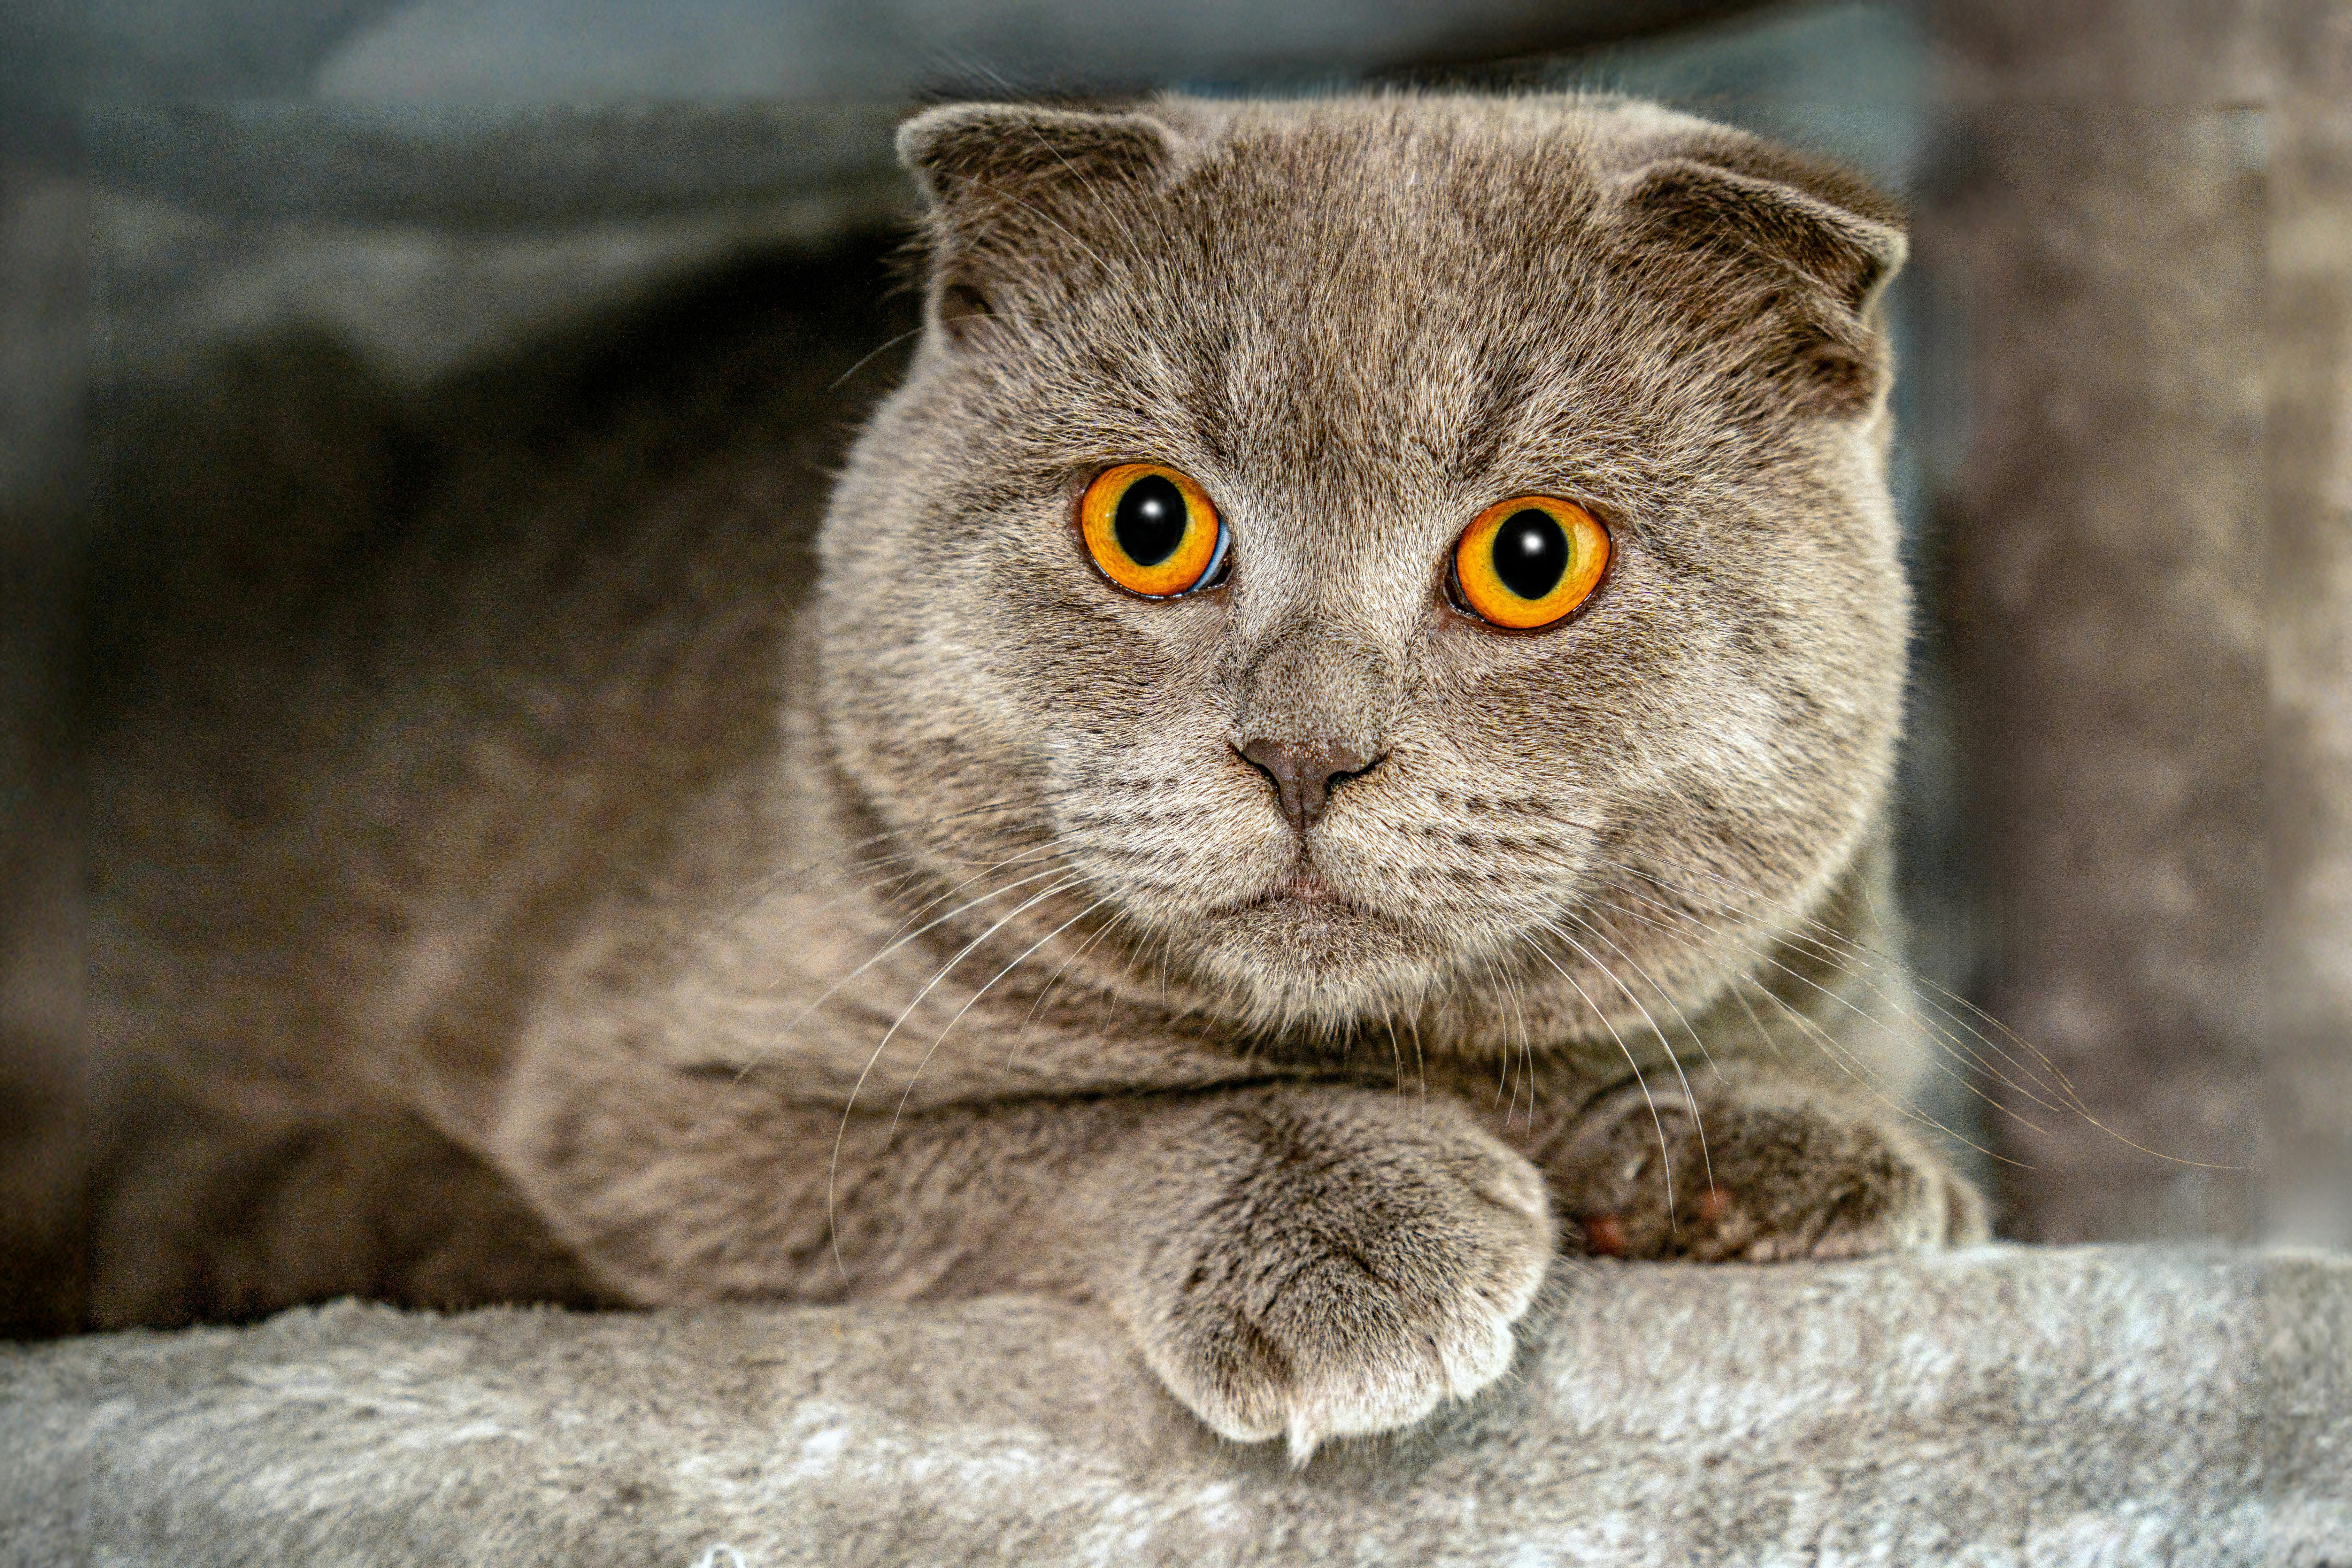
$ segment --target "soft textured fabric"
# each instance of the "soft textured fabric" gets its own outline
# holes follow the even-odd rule
[[[442,1318],[348,1304],[289,1313],[254,1329],[122,1334],[0,1352],[0,1562],[33,1564],[621,1564],[761,1568],[797,1563],[1246,1563],[2295,1565],[2352,1563],[2352,1259],[2336,1255],[2001,1247],[1835,1266],[1563,1268],[1529,1331],[1519,1375],[1430,1432],[1333,1447],[1295,1473],[1276,1451],[1213,1440],[1159,1394],[1109,1321],[1082,1308],[1017,1299],[927,1308],[746,1309],[598,1316],[507,1310]]]

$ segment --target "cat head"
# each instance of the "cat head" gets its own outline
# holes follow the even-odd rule
[[[1296,102],[1153,101],[1113,113],[991,104],[935,109],[903,128],[899,147],[929,200],[928,324],[910,374],[858,443],[825,523],[818,614],[834,753],[872,812],[945,875],[1002,860],[1036,879],[969,917],[1017,951],[1069,920],[1102,937],[1085,962],[1098,978],[1254,1033],[1312,1038],[1406,1017],[1464,1046],[1528,1029],[1591,1036],[1664,993],[1697,1002],[1830,891],[1876,823],[1897,739],[1907,612],[1884,471],[1889,362],[1874,304],[1905,250],[1893,210],[1851,177],[1726,129],[1622,99],[1385,96]]]

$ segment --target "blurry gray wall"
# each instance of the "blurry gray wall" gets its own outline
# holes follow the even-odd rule
[[[1978,437],[1950,500],[1956,685],[1967,695],[1966,767],[1994,939],[1980,984],[1991,1009],[2049,1057],[2069,1089],[2008,1084],[2011,1210],[2026,1233],[2053,1238],[2216,1233],[2352,1245],[2352,8],[2328,0],[2161,0],[2053,6],[2045,0],[1943,0],[1933,16],[1951,113],[1948,181],[1930,200],[1919,245],[1940,258],[1971,331]]]
[[[1065,0],[8,0],[0,9],[0,136],[52,163],[221,211],[495,225],[649,215],[702,203],[762,201],[830,184],[870,187],[887,168],[887,126],[917,97],[1182,85],[1210,88],[1328,82],[1392,66],[1539,54],[1737,11],[1743,0],[1206,0],[1184,5]]]

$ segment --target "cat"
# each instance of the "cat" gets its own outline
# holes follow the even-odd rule
[[[1390,93],[1273,102],[1162,97],[1118,106],[946,105],[909,120],[898,146],[926,200],[918,341],[824,500],[809,456],[824,403],[781,395],[802,348],[613,363],[614,401],[587,415],[509,374],[463,385],[431,457],[316,387],[272,404],[342,479],[280,463],[216,508],[265,511],[286,569],[242,567],[233,588],[177,565],[98,643],[79,789],[87,1035],[207,1110],[200,1137],[280,1142],[354,1125],[478,1163],[483,1194],[551,1233],[549,1288],[634,1301],[918,1300],[1026,1289],[1098,1303],[1176,1399],[1224,1437],[1290,1446],[1407,1427],[1504,1375],[1520,1322],[1559,1252],[1727,1260],[1845,1257],[1981,1238],[1984,1205],[1906,1110],[1934,1032],[1890,957],[1886,842],[1909,615],[1886,479],[1891,366],[1879,299],[1905,256],[1898,211],[1848,174],[1745,134],[1629,99]],[[347,1163],[282,1228],[372,1203]],[[529,1249],[509,1215],[470,1246]]]

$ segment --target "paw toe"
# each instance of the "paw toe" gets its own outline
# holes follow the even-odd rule
[[[1840,1258],[1974,1241],[1985,1235],[1981,1200],[1903,1129],[1812,1094],[1782,1090],[1756,1099],[1728,1093],[1705,1108],[1703,1134],[1696,1118],[1671,1111],[1654,1123],[1647,1103],[1628,1095],[1606,1104],[1569,1139],[1557,1169],[1591,1253],[1615,1257],[1682,1257],[1702,1261],[1769,1262],[1806,1258]],[[1694,1196],[1678,1178],[1669,1198],[1666,1176],[1706,1172],[1711,1180]]]

